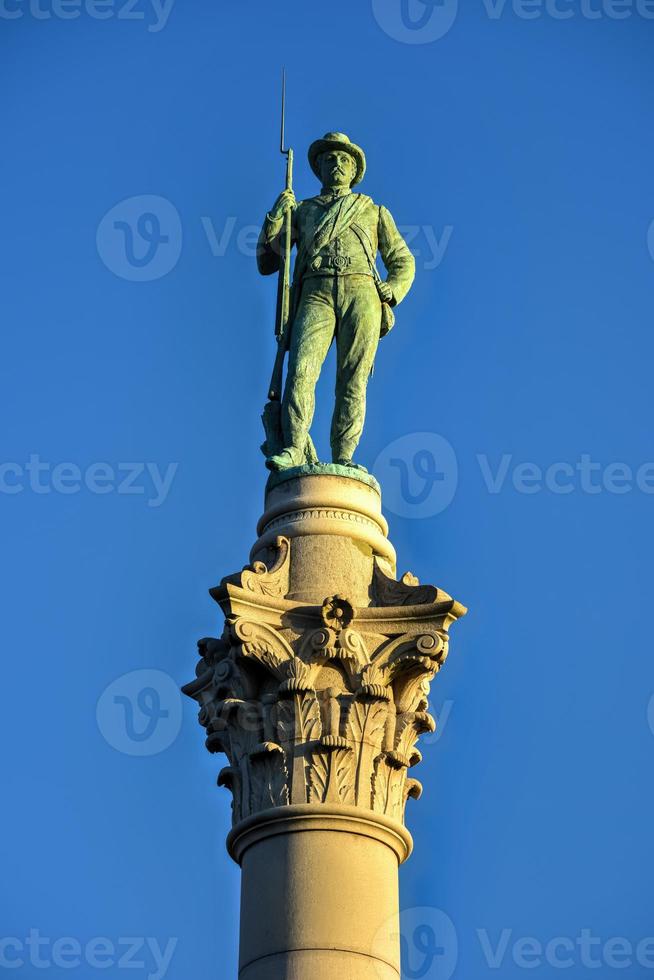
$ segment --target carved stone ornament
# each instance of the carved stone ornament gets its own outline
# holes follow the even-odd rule
[[[301,803],[319,803],[356,806],[403,822],[407,797],[419,798],[422,786],[408,771],[422,759],[416,745],[420,734],[433,731],[436,723],[428,711],[428,686],[447,658],[449,625],[466,612],[463,606],[433,586],[420,586],[412,576],[395,582],[376,566],[371,589],[374,605],[358,608],[342,595],[326,596],[322,605],[311,605],[286,598],[292,543],[280,536],[269,565],[259,560],[210,591],[227,618],[222,638],[200,640],[197,678],[182,690],[200,704],[199,721],[206,730],[208,750],[226,754],[228,762],[217,779],[233,793],[233,823],[265,810]]]

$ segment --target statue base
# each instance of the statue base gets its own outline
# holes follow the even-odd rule
[[[339,473],[313,472],[317,467],[301,467],[295,476],[290,470],[268,482],[265,500],[265,511],[257,526],[258,538],[251,551],[250,558],[274,568],[279,537],[291,541],[292,559],[288,563],[288,583],[282,583],[286,598],[318,603],[331,593],[345,594],[358,605],[370,605],[374,600],[372,589],[375,561],[392,577],[395,573],[396,553],[388,538],[388,525],[382,514],[381,495],[375,481],[363,474],[359,477]],[[331,466],[335,470],[355,473],[343,467]]]
[[[334,463],[308,463],[276,472],[271,473],[266,484],[266,493],[284,482],[298,477],[311,476],[337,476],[360,482],[372,488],[381,496],[381,488],[376,478],[365,470]]]

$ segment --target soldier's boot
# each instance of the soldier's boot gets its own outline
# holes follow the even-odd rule
[[[305,450],[294,447],[287,447],[278,453],[268,457],[265,462],[266,467],[270,470],[274,472],[285,470],[294,467],[303,465],[306,461],[306,457]]]

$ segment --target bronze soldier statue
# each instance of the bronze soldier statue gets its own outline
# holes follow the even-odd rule
[[[258,269],[264,276],[278,272],[283,251],[282,232],[286,215],[291,210],[291,242],[297,246],[292,289],[288,370],[281,407],[281,449],[268,455],[265,463],[273,472],[298,466],[311,459],[309,431],[315,409],[315,388],[324,360],[335,337],[337,354],[336,392],[330,439],[333,463],[364,470],[352,460],[361,436],[365,417],[366,390],[379,339],[393,326],[392,308],[406,296],[415,276],[415,260],[388,210],[365,195],[351,191],[365,176],[365,153],[344,134],[332,131],[310,145],[308,161],[322,185],[321,194],[298,203],[291,188],[282,192],[265,219],[257,248]],[[374,263],[379,252],[387,272],[386,282],[381,279]]]

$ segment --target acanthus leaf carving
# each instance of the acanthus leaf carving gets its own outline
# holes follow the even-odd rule
[[[373,810],[395,819],[401,818],[403,803],[402,794],[406,779],[406,769],[396,767],[390,764],[386,756],[382,755],[377,759],[373,776]]]
[[[397,717],[395,735],[395,743],[393,751],[389,755],[389,760],[393,766],[408,768],[417,764],[421,759],[421,753],[414,747],[420,735],[433,732],[436,726],[433,717],[425,711],[405,712]]]
[[[361,674],[361,681],[359,693],[370,698],[375,698],[387,701],[390,701],[392,697],[392,690],[387,683],[387,677],[385,673],[377,663],[373,662],[365,667]]]
[[[279,743],[286,754],[290,785],[289,790],[289,801],[293,803],[307,802],[308,794],[308,783],[306,758],[307,746],[319,740],[321,733],[321,720],[320,707],[314,691],[306,692],[287,692],[276,708],[276,725]]]
[[[354,773],[354,790],[357,804],[371,806],[372,784],[374,760],[382,750],[389,712],[388,704],[385,700],[355,699],[350,705],[347,718],[347,734],[353,745],[356,761]]]
[[[422,665],[427,669],[436,672],[444,661],[447,647],[447,635],[440,631],[429,631],[417,635],[405,634],[394,638],[387,643],[378,651],[375,661],[379,667],[387,672],[388,676],[392,679],[402,670],[404,665],[413,661]]]
[[[353,751],[349,748],[339,750],[332,753],[333,757],[333,766],[335,773],[335,780],[338,792],[340,802],[345,805],[353,805],[358,801],[357,790],[354,779],[353,768]]]
[[[270,743],[264,743],[258,751],[251,756],[252,784],[252,796],[251,800],[252,812],[257,812],[266,808],[286,805],[290,802],[288,785],[289,775],[286,763],[286,757],[281,747]]]
[[[201,660],[196,671],[198,675],[206,669],[211,669],[214,665],[228,656],[229,652],[229,644],[224,638],[204,637],[197,642],[198,652]]]
[[[405,787],[406,797],[418,800],[422,796],[423,788],[422,784],[419,780],[412,778],[407,778]]]
[[[297,657],[287,663],[287,672],[286,677],[280,686],[280,694],[282,697],[287,693],[307,693],[313,690],[312,684],[313,678],[313,672],[310,667]]]
[[[238,768],[231,766],[227,766],[220,771],[217,778],[217,785],[227,788],[232,793],[232,808],[234,821],[237,822],[243,817],[241,802],[242,796],[241,787],[240,772]]]
[[[355,803],[354,786],[352,775],[352,753],[350,748],[331,748],[321,744],[321,750],[311,752],[308,766],[309,780],[309,802],[351,804]]]
[[[383,673],[393,688],[393,696],[399,712],[416,710],[428,691],[428,685],[440,668],[447,654],[447,635],[441,630],[414,635],[404,635],[393,639],[381,647],[374,662]]]
[[[321,722],[320,707],[315,692],[296,693],[282,699],[277,706],[276,717],[279,744],[284,747],[299,743],[307,743],[319,739],[321,734]]]
[[[226,752],[232,768],[238,775],[234,791],[235,807],[243,818],[252,812],[251,785],[252,781],[251,764],[251,757],[262,738],[263,731],[261,703],[254,701],[246,701],[235,699],[226,699],[222,704],[220,715],[225,724],[228,737]]]

